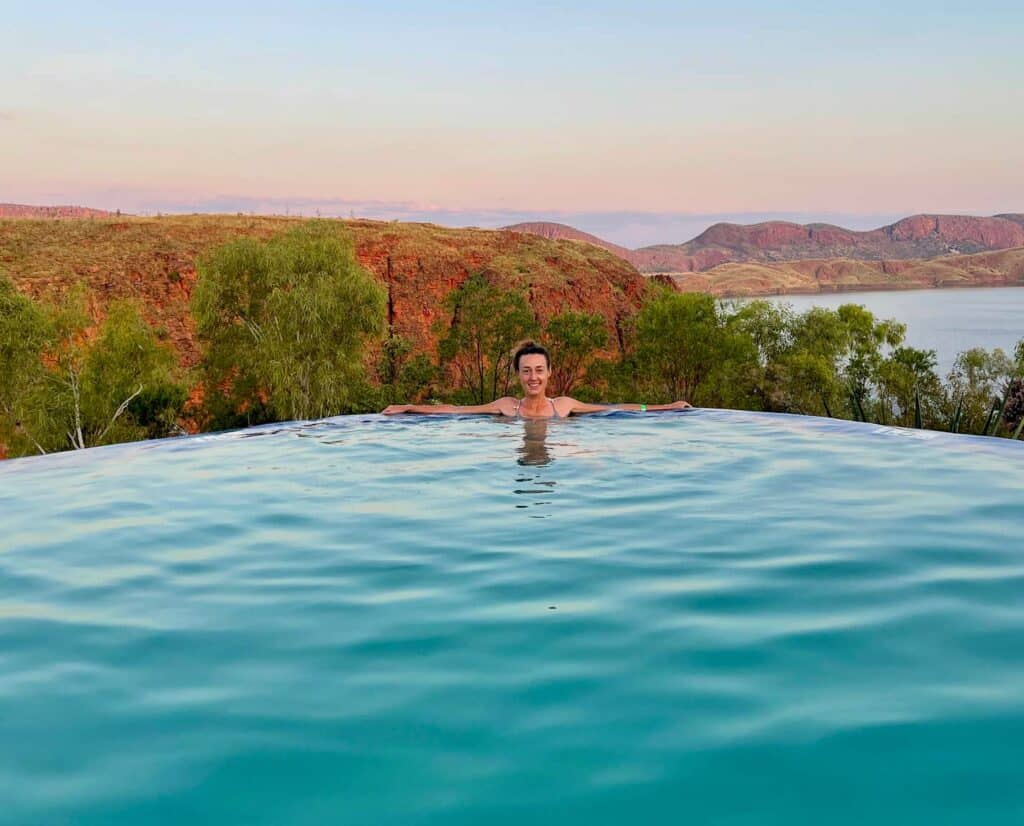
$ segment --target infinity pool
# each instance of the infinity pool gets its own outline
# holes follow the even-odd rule
[[[0,463],[0,822],[39,824],[245,823],[250,824],[886,824],[1024,822],[1024,444],[777,416],[692,410],[681,414],[600,416],[547,424],[474,418],[354,417]]]

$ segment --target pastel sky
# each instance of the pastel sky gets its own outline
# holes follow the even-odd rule
[[[134,211],[271,211],[421,218],[486,227],[528,218],[564,220],[629,245],[682,240],[717,217],[823,219],[864,227],[916,211],[986,214],[1024,209],[1024,3],[985,2],[682,2],[380,2],[372,3],[6,3],[0,46],[0,202],[81,204]]]

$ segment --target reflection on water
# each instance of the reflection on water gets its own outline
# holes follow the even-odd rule
[[[541,419],[524,421],[523,443],[517,450],[518,455],[517,463],[522,466],[530,466],[539,468],[536,473],[516,476],[517,487],[514,492],[518,495],[531,497],[530,501],[524,501],[515,507],[521,509],[551,504],[550,496],[554,491],[555,481],[543,478],[545,473],[539,469],[548,465],[554,460],[547,446],[548,421]],[[546,513],[533,513],[532,518],[544,518],[550,515]]]
[[[523,445],[517,450],[521,457],[517,460],[520,465],[547,465],[553,460],[548,450],[546,441],[548,429],[548,421],[541,419],[524,421],[524,430]]]

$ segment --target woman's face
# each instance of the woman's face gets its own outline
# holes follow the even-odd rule
[[[530,396],[545,396],[549,377],[549,371],[546,357],[540,354],[529,354],[521,357],[519,364],[519,376],[525,395]]]

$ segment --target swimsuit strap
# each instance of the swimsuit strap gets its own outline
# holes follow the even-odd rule
[[[549,403],[552,404],[553,418],[560,418],[560,416],[555,405],[554,399],[548,398]],[[515,418],[521,417],[520,409],[524,399],[519,399],[514,413]]]

